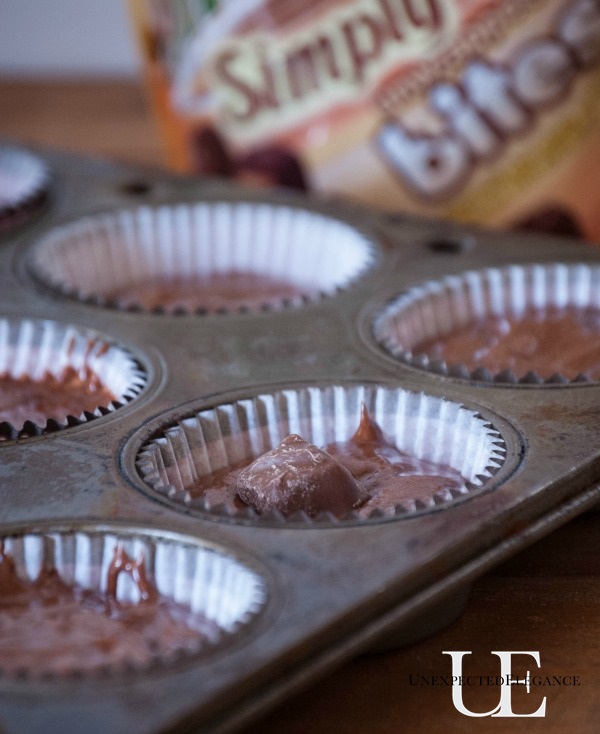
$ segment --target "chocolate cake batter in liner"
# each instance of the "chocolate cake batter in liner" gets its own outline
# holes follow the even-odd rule
[[[112,412],[136,397],[143,388],[146,380],[143,370],[131,353],[94,331],[49,320],[35,320],[0,317],[0,440],[23,438],[59,430],[91,420]]]
[[[50,174],[45,162],[30,152],[16,147],[0,145],[0,233],[8,230],[23,223],[31,213],[39,207],[47,196],[50,184]]]
[[[176,663],[190,656],[211,654],[234,641],[261,610],[266,601],[266,587],[260,574],[231,555],[191,538],[107,527],[99,529],[59,529],[46,532],[26,532],[0,539],[0,668],[1,676],[38,679],[127,674]]]
[[[260,203],[219,201],[143,207],[80,219],[52,230],[38,242],[32,253],[32,270],[37,279],[69,296],[108,307],[170,313],[208,313],[297,307],[337,292],[350,284],[369,268],[374,258],[374,248],[364,235],[344,222],[316,213],[291,207]]]
[[[530,384],[559,384],[600,379],[600,265],[578,263],[571,264],[545,264],[515,265],[453,275],[415,287],[393,299],[375,319],[373,331],[376,339],[388,353],[405,363],[441,374],[484,381]]]
[[[304,387],[267,393],[206,409],[170,421],[167,415],[162,426],[138,451],[137,466],[143,481],[155,492],[193,512],[254,522],[297,523],[301,524],[355,522],[410,515],[463,499],[487,486],[503,464],[506,452],[503,438],[492,425],[470,409],[447,400],[405,390],[401,388],[360,384]]]

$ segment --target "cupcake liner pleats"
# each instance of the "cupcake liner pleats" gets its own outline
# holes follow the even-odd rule
[[[166,414],[163,427],[139,451],[137,464],[140,477],[154,491],[192,509],[243,518],[253,514],[229,497],[211,492],[204,496],[194,490],[197,482],[215,473],[252,461],[277,446],[287,435],[296,434],[320,448],[348,441],[357,430],[364,405],[383,433],[387,442],[416,461],[429,462],[451,468],[464,478],[460,488],[451,483],[451,489],[434,487],[429,491],[420,489],[418,495],[405,497],[385,508],[385,514],[393,516],[414,512],[423,507],[431,508],[482,487],[503,465],[506,451],[501,435],[492,425],[472,410],[454,402],[399,388],[369,385],[333,385],[287,389],[219,405],[170,422]],[[369,510],[349,513],[348,520],[368,521]],[[341,521],[325,512],[322,520]],[[263,518],[255,516],[257,523]]]
[[[366,236],[346,223],[325,215],[276,204],[241,202],[203,202],[192,204],[183,203],[118,211],[81,219],[51,230],[38,241],[32,253],[31,269],[38,280],[70,297],[116,308],[140,308],[147,311],[201,313],[298,307],[346,288],[369,269],[374,259],[374,248]]]

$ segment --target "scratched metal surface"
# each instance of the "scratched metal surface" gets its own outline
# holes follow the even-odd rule
[[[112,414],[67,430],[0,445],[0,536],[29,530],[119,527],[200,540],[240,559],[263,577],[268,593],[264,611],[226,647],[211,656],[187,659],[161,670],[98,680],[45,681],[0,680],[0,730],[9,734],[47,730],[152,734],[162,731],[228,733],[363,649],[409,643],[447,623],[460,609],[473,578],[597,502],[600,465],[600,386],[592,384],[531,387],[484,384],[443,377],[400,364],[382,352],[370,335],[370,322],[386,301],[407,286],[454,272],[507,263],[600,261],[600,249],[553,238],[512,236],[427,221],[388,216],[347,204],[232,189],[223,183],[170,178],[165,173],[37,150],[51,167],[53,183],[49,200],[27,223],[0,237],[0,296],[3,316],[47,318],[95,329],[129,348],[147,372],[147,386],[138,398]],[[153,495],[139,478],[135,466],[136,452],[163,413],[215,405],[282,385],[337,383],[350,381],[392,385],[450,399],[477,410],[501,432],[507,447],[506,463],[484,491],[470,499],[409,517],[330,527],[271,526],[200,516]],[[49,227],[87,213],[160,202],[242,199],[279,202],[323,212],[364,229],[377,251],[375,266],[344,292],[301,308],[269,313],[198,316],[173,316],[120,312],[70,300],[38,284],[28,271],[28,254],[35,240]],[[458,245],[440,248],[440,240]]]

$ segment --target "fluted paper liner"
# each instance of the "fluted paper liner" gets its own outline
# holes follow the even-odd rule
[[[59,381],[67,371],[80,375],[83,383],[91,376],[115,398],[107,404],[96,406],[94,410],[79,410],[76,415],[48,416],[44,425],[39,425],[33,420],[27,420],[24,426],[17,426],[5,421],[0,423],[0,440],[20,438],[61,429],[99,417],[115,410],[135,398],[142,390],[146,381],[145,373],[135,358],[128,350],[94,331],[74,325],[49,320],[0,318],[0,378],[42,380],[49,375]]]
[[[503,465],[505,454],[504,441],[496,429],[475,412],[457,403],[396,387],[365,385],[337,385],[286,389],[232,402],[196,412],[170,423],[167,415],[163,427],[141,448],[137,461],[138,470],[145,483],[157,493],[197,511],[261,521],[313,523],[306,515],[287,519],[275,511],[259,517],[252,509],[243,510],[217,505],[209,506],[201,499],[192,500],[189,490],[198,478],[245,460],[250,462],[279,444],[287,435],[296,433],[317,446],[349,440],[359,425],[363,403],[391,443],[410,456],[450,466],[463,476],[466,484],[461,491],[443,489],[428,496],[403,501],[383,512],[375,509],[369,517],[406,515],[446,504],[480,489]],[[321,513],[313,520],[332,522],[365,520],[355,511],[339,519],[328,513]]]
[[[238,272],[267,277],[290,283],[290,296],[248,306],[236,304],[231,310],[251,310],[300,306],[310,301],[334,294],[357,279],[372,263],[374,251],[368,239],[360,232],[342,221],[303,209],[264,203],[218,201],[142,207],[83,218],[52,230],[38,242],[32,254],[31,267],[37,279],[75,298],[118,308],[126,307],[118,298],[112,302],[110,294],[155,277],[170,279],[201,277]],[[203,298],[199,287],[195,308],[167,303],[150,310],[207,312],[213,308]]]
[[[47,192],[50,182],[49,170],[43,160],[29,151],[13,146],[0,146],[0,232],[11,228],[26,218],[27,214],[39,204]]]
[[[174,652],[172,639],[168,644],[168,653],[161,649],[161,639],[153,640],[145,661],[129,661],[121,656],[117,664],[96,670],[85,659],[87,650],[81,649],[81,665],[66,668],[49,654],[46,662],[31,669],[19,669],[18,677],[41,678],[130,672],[173,663],[192,655],[211,653],[232,642],[263,608],[267,600],[266,584],[258,572],[225,551],[188,536],[106,526],[102,528],[82,528],[26,532],[1,538],[5,551],[14,561],[19,579],[26,582],[34,582],[42,570],[56,570],[62,581],[69,586],[93,592],[101,597],[106,596],[108,572],[117,551],[124,551],[128,558],[143,560],[148,578],[160,597],[174,602],[189,614],[188,625],[193,632],[197,630],[197,638],[191,645],[188,637]],[[121,574],[118,578],[116,599],[119,603],[140,604],[140,589],[130,575]],[[15,674],[12,664],[0,661],[0,674]],[[3,611],[0,604],[0,626]]]
[[[426,341],[441,338],[460,327],[487,316],[519,317],[527,309],[562,308],[569,307],[600,309],[600,265],[581,263],[552,263],[546,264],[511,265],[501,268],[489,268],[478,271],[468,271],[419,285],[391,300],[373,322],[373,336],[387,352],[404,363],[441,374],[487,382],[528,384],[533,385],[589,381],[584,371],[572,380],[560,373],[541,375],[534,371],[518,374],[508,370],[495,374],[486,367],[485,360],[472,371],[462,363],[451,364],[433,358],[419,351],[419,345]]]

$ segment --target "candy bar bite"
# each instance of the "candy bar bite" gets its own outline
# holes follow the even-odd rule
[[[311,444],[295,433],[284,439],[280,445],[261,456],[239,473],[236,484],[239,497],[259,513],[274,509],[285,515],[301,510],[311,517],[322,511],[328,511],[339,517],[360,505],[369,497],[355,480],[347,469],[326,452]]]

